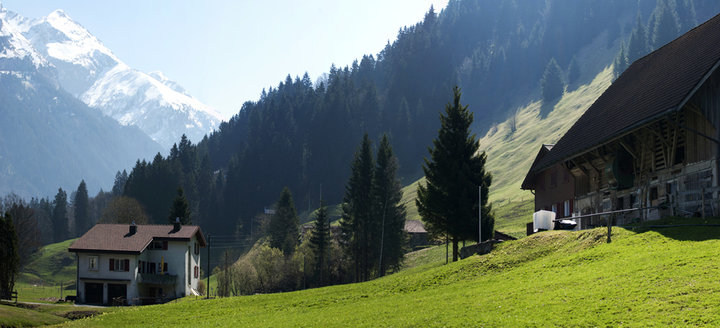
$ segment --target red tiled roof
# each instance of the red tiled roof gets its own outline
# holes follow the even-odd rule
[[[608,88],[555,145],[552,151],[542,158],[531,170],[540,170],[583,153],[669,113],[679,110],[717,66],[720,59],[720,14],[711,19],[655,51],[636,61]]]
[[[206,246],[205,239],[199,226],[194,226],[184,225],[176,232],[173,225],[136,225],[137,229],[134,234],[130,234],[129,224],[97,224],[81,237],[71,244],[69,248],[69,252],[97,251],[114,252],[140,253],[148,246],[153,239],[168,240],[189,240],[196,235],[201,246]]]

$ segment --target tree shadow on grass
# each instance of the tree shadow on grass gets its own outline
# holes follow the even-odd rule
[[[657,232],[666,237],[681,241],[703,241],[716,239],[720,239],[720,218],[715,217],[711,218],[694,218],[670,217],[665,219],[644,222],[626,227],[628,229],[640,233],[651,231]]]
[[[545,119],[554,109],[556,105],[557,105],[561,98],[562,97],[557,97],[556,99],[549,101],[544,100],[541,105],[539,112],[539,115],[541,119]]]

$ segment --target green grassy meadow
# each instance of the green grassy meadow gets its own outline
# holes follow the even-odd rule
[[[15,288],[18,292],[18,300],[29,302],[50,302],[58,298],[76,294],[75,280],[76,270],[76,262],[74,254],[68,252],[68,248],[75,239],[71,239],[62,242],[46,245],[41,248],[37,253],[33,254],[31,259],[20,272],[16,280]]]
[[[0,304],[0,326],[5,327],[27,327],[47,325],[57,324],[67,320],[62,317],[29,309],[8,305]]]
[[[0,302],[0,327],[22,327],[41,326],[57,324],[70,320],[78,319],[116,310],[118,308],[105,308],[76,306],[67,303],[57,304],[14,304],[10,302]]]
[[[542,232],[519,240],[499,244],[493,252],[444,265],[433,262],[416,266],[374,281],[286,293],[246,296],[209,300],[196,300],[153,306],[125,308],[93,318],[63,323],[70,327],[119,327],[127,325],[161,327],[171,326],[326,327],[354,326],[377,327],[453,326],[457,327],[480,326],[518,327],[537,326],[579,327],[594,326],[720,326],[720,270],[717,260],[720,256],[720,227],[649,228],[640,226],[632,229],[613,228],[613,243],[606,244],[606,229],[598,229],[575,232],[561,231]],[[428,250],[437,259],[439,253],[436,248]],[[720,220],[705,220],[711,223],[720,223]]]
[[[77,239],[70,239],[65,241],[43,246],[37,253],[33,254],[31,260],[21,271],[18,280],[30,283],[36,283],[53,284],[66,283],[75,281],[76,269],[75,265],[76,259],[73,253],[68,252],[68,247]]]

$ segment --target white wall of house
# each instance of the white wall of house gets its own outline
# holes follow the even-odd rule
[[[130,299],[137,297],[136,277],[137,267],[137,255],[129,254],[88,253],[80,252],[78,255],[78,272],[77,292],[81,302],[86,303],[85,283],[100,283],[104,284],[103,299],[103,303],[109,303],[107,288],[107,283],[116,284],[127,284],[127,297]],[[127,260],[129,265],[128,271],[110,271],[110,259]],[[90,266],[91,258],[96,262],[94,267]]]
[[[134,299],[145,295],[140,295],[137,279],[139,272],[139,261],[152,262],[157,263],[156,274],[160,274],[160,262],[167,263],[167,272],[162,272],[171,275],[177,275],[174,290],[163,290],[166,297],[183,297],[192,294],[192,289],[196,290],[199,279],[200,257],[201,252],[199,247],[196,255],[196,248],[197,238],[193,237],[190,241],[181,241],[167,240],[167,250],[157,249],[145,249],[140,255],[128,254],[90,253],[78,252],[78,282],[77,289],[80,303],[86,303],[85,283],[104,283],[103,303],[109,303],[113,300],[108,299],[107,284],[127,284],[127,299],[130,304],[134,304]],[[110,271],[110,259],[129,260],[128,271]],[[92,257],[97,260],[95,268],[91,270],[90,261]],[[195,276],[195,270],[198,270],[198,277]]]

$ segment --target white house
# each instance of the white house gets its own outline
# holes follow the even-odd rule
[[[97,224],[69,247],[69,251],[76,253],[77,263],[77,302],[91,304],[151,304],[188,295],[197,295],[197,286],[200,276],[200,249],[207,245],[200,227],[176,224],[171,225]]]

